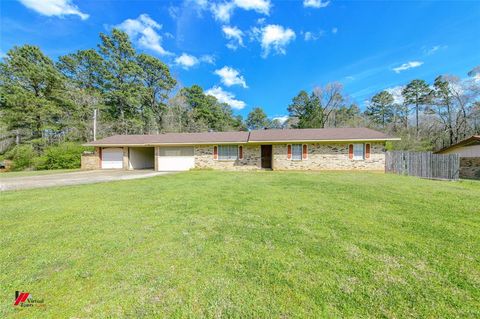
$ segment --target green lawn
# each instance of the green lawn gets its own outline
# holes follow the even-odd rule
[[[409,177],[371,173],[233,172],[195,171],[145,179],[88,185],[0,193],[0,284],[1,290],[0,317],[79,318],[227,317],[232,318],[362,317],[415,318],[478,318],[480,314],[480,183],[432,181]],[[45,300],[46,307],[17,309],[12,306],[15,290],[22,290]]]
[[[77,172],[81,170],[79,169],[57,169],[53,170],[49,170],[29,171],[24,171],[4,172],[0,172],[0,179],[5,178],[17,177],[32,176],[46,175],[53,174],[64,173]]]

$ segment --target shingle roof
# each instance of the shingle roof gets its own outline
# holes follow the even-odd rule
[[[450,146],[444,148],[440,150],[435,152],[437,154],[441,154],[449,150],[464,146],[472,145],[480,143],[480,135],[474,135],[470,137],[457,143]]]
[[[99,140],[90,142],[85,144],[95,146],[113,145],[117,146],[124,145],[144,145],[167,144],[197,144],[230,143],[265,142],[314,141],[338,141],[361,140],[398,140],[398,138],[393,138],[381,132],[366,128],[328,128],[326,129],[279,129],[257,130],[249,132],[215,132],[193,133],[169,133],[153,135],[116,135]]]
[[[318,141],[341,140],[360,140],[379,139],[383,140],[392,139],[384,133],[366,128],[325,128],[323,129],[273,129],[252,131],[249,140],[250,142],[261,141],[270,141],[274,142],[281,141]]]
[[[169,133],[150,135],[115,135],[100,140],[89,142],[84,145],[133,145],[168,144],[196,144],[219,143],[247,143],[249,132],[242,132],[236,131],[234,132],[214,132],[192,133]]]

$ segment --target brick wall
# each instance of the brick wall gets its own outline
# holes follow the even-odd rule
[[[460,178],[471,179],[479,179],[480,181],[480,157],[461,157],[460,160]]]
[[[308,144],[308,158],[300,161],[291,160],[287,158],[287,144],[279,144],[273,145],[273,160],[272,162],[274,170],[328,170],[384,170],[385,166],[385,152],[383,143],[371,143],[370,158],[363,160],[353,160],[349,159],[349,155],[348,144]],[[204,168],[238,170],[261,169],[261,150],[260,145],[243,145],[243,152],[244,156],[242,160],[230,161],[215,160],[213,156],[213,145],[195,147],[195,168]]]
[[[231,160],[215,160],[213,155],[214,145],[210,145],[206,146],[195,146],[195,167],[198,168],[226,169],[231,170],[246,170],[259,169],[261,168],[260,155],[260,146],[243,145],[243,159]]]
[[[81,169],[84,170],[92,170],[99,169],[100,167],[100,156],[99,149],[97,146],[94,153],[92,154],[87,154],[89,153],[82,154],[81,159]]]
[[[292,160],[287,158],[287,144],[278,145],[274,145],[273,151],[274,155],[273,165],[273,169],[284,170],[292,169],[301,170],[352,170],[356,169],[361,170],[384,170],[385,164],[385,152],[383,143],[371,143],[370,158],[362,160],[353,160],[349,158],[349,144],[308,144],[308,158],[305,160]]]

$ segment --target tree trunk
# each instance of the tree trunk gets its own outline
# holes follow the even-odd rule
[[[415,107],[416,115],[416,133],[418,137],[419,129],[419,104],[420,103],[416,102],[416,109]]]

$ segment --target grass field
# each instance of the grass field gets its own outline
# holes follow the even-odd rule
[[[140,180],[0,193],[0,290],[1,296],[0,317],[79,318],[227,317],[236,318],[390,317],[480,318],[480,182],[440,182],[400,176],[370,173],[232,172],[195,171]],[[15,289],[29,292],[36,298],[44,299],[46,307],[20,308],[12,307]]]

